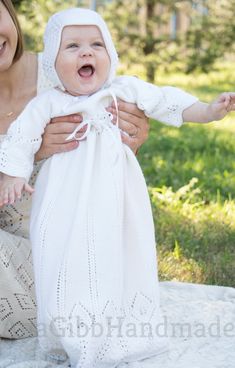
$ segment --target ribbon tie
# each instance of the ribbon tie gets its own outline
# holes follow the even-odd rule
[[[107,112],[107,113],[97,115],[97,117],[89,117],[76,127],[76,128],[66,139],[66,141],[74,139],[78,141],[83,140],[89,135],[92,125],[96,130],[97,131],[102,133],[103,129],[106,129],[112,125],[111,121],[113,117],[112,114]],[[116,97],[112,90],[110,90],[110,94],[112,97],[114,101],[115,107],[117,114],[117,120],[116,124],[117,128],[119,126],[118,113],[118,106]],[[86,126],[87,126],[87,128],[83,135],[79,137],[76,135]]]
[[[80,124],[76,128],[66,139],[66,141],[74,139],[78,141],[83,140],[89,135],[92,126],[93,127],[94,127],[97,132],[102,132],[102,130],[108,127],[111,119],[112,119],[112,114],[108,114],[97,115],[97,117],[89,117],[87,118]],[[82,129],[86,126],[87,126],[87,128],[83,135],[79,137],[79,136],[76,135],[83,130]]]

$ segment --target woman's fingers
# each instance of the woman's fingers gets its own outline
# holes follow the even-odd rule
[[[66,117],[60,117],[58,118],[54,118],[52,123],[47,125],[43,135],[42,145],[41,146],[35,157],[36,161],[44,159],[49,157],[56,153],[67,152],[77,148],[79,144],[79,142],[75,140],[71,141],[66,141],[66,138],[78,127],[80,123],[70,122],[65,122]],[[77,133],[77,137],[82,137],[86,130],[86,127],[83,127],[79,133]],[[80,116],[75,116],[77,121],[82,119]],[[70,120],[74,120],[74,116],[69,116]]]
[[[122,142],[127,145],[128,145],[131,150],[136,154],[139,147],[139,141],[137,137],[132,137],[127,135],[123,133],[121,133]]]
[[[63,122],[70,123],[81,123],[83,119],[81,115],[79,114],[73,114],[71,115],[62,116],[58,117],[52,118],[50,124],[61,123],[65,123]]]
[[[36,154],[35,156],[35,160],[38,161],[45,159],[57,153],[67,152],[71,151],[75,149],[79,146],[79,142],[77,141],[69,141],[59,144],[55,143],[51,143],[43,144],[40,149]]]
[[[127,144],[132,150],[136,153],[139,147],[145,142],[148,137],[149,129],[149,122],[143,111],[139,110],[135,104],[127,103],[123,101],[119,100],[118,103],[119,128],[123,131],[122,136],[123,143]],[[110,107],[106,110],[112,113],[113,117],[113,123],[116,123],[117,119],[117,113],[114,102]]]
[[[47,125],[44,132],[44,136],[47,134],[57,135],[64,134],[71,134],[77,127],[80,123],[64,122],[60,122],[62,123],[56,122],[58,123],[51,123]]]
[[[127,133],[132,135],[136,134],[136,129],[138,129],[140,122],[140,118],[127,112],[123,111],[119,111],[119,119],[118,123],[120,128],[121,129]],[[111,108],[111,112],[113,116],[113,123],[116,123],[117,121],[117,112]]]
[[[67,137],[68,139],[69,133],[62,133],[60,134],[51,134],[50,137],[45,137],[46,141],[48,145],[52,145],[56,144],[57,145],[65,144],[69,141],[66,141]],[[71,134],[73,131],[70,133]]]
[[[134,137],[138,136],[139,130],[140,128],[136,125],[125,120],[121,119],[119,121],[119,128],[130,136],[133,137]]]
[[[136,104],[126,102],[122,100],[118,100],[118,110],[121,112],[127,112],[133,116],[136,116],[142,118],[145,116],[144,112],[138,108]],[[115,105],[113,101],[110,107],[115,108]]]

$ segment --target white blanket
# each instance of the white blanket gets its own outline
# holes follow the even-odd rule
[[[168,352],[161,355],[158,362],[149,360],[148,364],[143,367],[157,368],[235,368],[235,288],[200,285],[175,282],[164,282],[160,284],[162,309],[164,317],[164,322],[162,326],[159,326],[159,334],[168,334],[170,342]],[[61,365],[46,360],[38,346],[36,338],[30,338],[16,341],[8,340],[0,340],[0,368],[10,367],[13,368],[41,368],[68,367],[68,363]],[[141,362],[136,364],[136,368],[142,368]]]

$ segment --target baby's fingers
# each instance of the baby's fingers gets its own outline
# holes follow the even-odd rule
[[[231,93],[230,97],[230,101],[227,108],[227,111],[234,111],[235,109],[235,93]]]
[[[2,188],[0,194],[0,206],[2,206],[8,204],[9,200],[8,193],[8,188]]]
[[[231,98],[229,93],[224,93],[222,96],[222,101],[225,108],[227,108],[230,104]]]
[[[224,92],[220,97],[220,101],[218,102],[222,102],[227,111],[231,110],[231,108],[232,110],[235,102],[235,93],[233,92]]]
[[[31,194],[35,191],[34,190],[28,183],[25,183],[24,187],[25,191],[29,193],[30,194]]]
[[[14,186],[12,186],[8,188],[8,202],[9,204],[13,204],[15,201],[16,197],[15,193],[15,189]]]
[[[18,199],[20,199],[22,194],[22,192],[24,185],[22,183],[18,183],[16,184],[14,190],[15,188],[15,197]]]
[[[4,198],[5,194],[3,189],[1,189],[0,192],[0,207],[2,207],[5,203],[4,202]]]

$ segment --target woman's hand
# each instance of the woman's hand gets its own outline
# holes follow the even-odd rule
[[[35,157],[35,160],[38,161],[49,157],[56,153],[65,152],[70,151],[78,147],[79,143],[77,140],[71,141],[66,141],[66,138],[74,131],[77,126],[81,123],[82,119],[81,115],[78,114],[68,115],[69,116],[59,117],[53,118],[50,123],[46,127],[42,139],[42,143],[40,148]],[[83,135],[86,128],[81,130],[78,135]]]
[[[149,131],[149,122],[148,118],[144,115],[143,111],[139,110],[135,104],[125,102],[121,100],[118,100],[119,122],[119,128],[126,133],[122,133],[122,141],[130,147],[135,154],[136,154],[141,145],[147,140]],[[116,109],[114,103],[107,109],[114,117],[113,122],[115,123],[117,119],[117,114]]]

